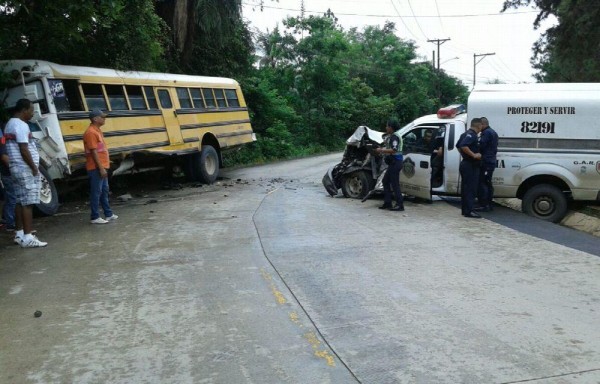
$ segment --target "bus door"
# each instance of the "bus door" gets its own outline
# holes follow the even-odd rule
[[[156,88],[156,90],[160,108],[162,112],[164,122],[166,127],[170,142],[170,145],[183,144],[183,139],[177,114],[173,102],[173,96],[168,88]]]
[[[401,189],[403,193],[431,201],[431,155],[433,148],[433,141],[439,128],[438,126],[417,126],[404,134],[403,139],[403,154],[404,159],[403,166],[400,176]]]

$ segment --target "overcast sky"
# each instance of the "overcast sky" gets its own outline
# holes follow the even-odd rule
[[[534,8],[523,8],[500,14],[504,0],[304,0],[307,15],[322,14],[329,8],[333,11],[344,29],[355,27],[361,29],[367,25],[383,25],[388,20],[396,24],[398,34],[401,38],[413,40],[418,47],[418,54],[428,60],[432,60],[432,51],[437,49],[437,45],[426,40],[450,38],[451,40],[440,46],[441,67],[450,74],[461,79],[470,88],[473,82],[473,54],[496,53],[486,57],[477,65],[477,83],[483,83],[497,78],[506,83],[534,82],[532,75],[534,71],[530,63],[533,43],[538,39],[544,29],[552,25],[553,20],[545,22],[540,30],[534,31],[533,22],[537,13]],[[264,0],[265,7],[262,12],[256,5],[258,0],[243,0],[243,14],[253,27],[263,31],[270,30],[288,16],[298,16],[302,0]]]

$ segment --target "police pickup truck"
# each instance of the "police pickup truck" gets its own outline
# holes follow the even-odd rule
[[[468,114],[463,105],[456,105],[440,109],[437,114],[421,117],[402,128],[400,132],[404,139],[404,163],[400,178],[403,193],[430,200],[433,195],[460,196],[460,155],[455,145],[458,138],[468,127],[468,121],[475,117],[487,117],[491,127],[499,134],[499,142],[496,169],[493,176],[494,198],[520,198],[524,212],[547,221],[558,222],[566,215],[569,201],[600,201],[600,84],[574,84],[551,84],[487,85],[477,86],[470,95],[468,102]],[[431,135],[443,144],[443,166],[438,177],[431,178],[431,145],[423,145]],[[382,187],[379,182],[375,189]]]

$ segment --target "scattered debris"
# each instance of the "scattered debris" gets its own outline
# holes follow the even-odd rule
[[[133,199],[132,195],[128,193],[117,197],[118,200],[124,202],[126,202],[132,199]]]
[[[37,309],[34,313],[34,317],[38,318],[42,316],[42,311],[38,310]]]

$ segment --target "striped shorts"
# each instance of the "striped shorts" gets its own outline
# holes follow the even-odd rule
[[[16,198],[16,202],[22,206],[40,204],[40,178],[39,173],[36,177],[32,175],[31,171],[26,171],[24,172],[11,172],[11,174],[14,186],[14,191]]]

